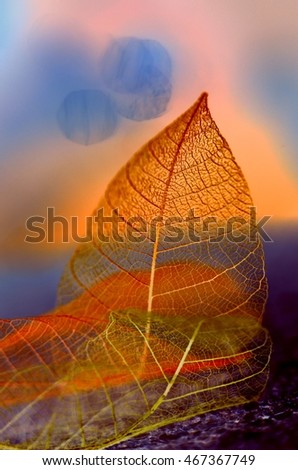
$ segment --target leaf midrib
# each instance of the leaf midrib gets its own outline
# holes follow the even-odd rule
[[[162,202],[159,215],[161,217],[163,217],[167,201],[168,193],[174,170],[176,164],[180,153],[181,148],[183,144],[187,133],[199,108],[200,108],[202,101],[206,98],[206,94],[203,94],[198,101],[181,137],[180,141],[177,145],[177,149],[170,168],[169,171],[169,175],[167,179]],[[161,223],[158,223],[156,227],[156,235],[154,243],[153,250],[152,260],[150,272],[150,281],[149,286],[148,297],[147,310],[149,314],[152,312],[153,294],[155,277],[156,263],[158,252],[159,237],[160,233]],[[166,133],[168,128],[163,131]]]

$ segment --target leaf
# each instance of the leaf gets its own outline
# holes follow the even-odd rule
[[[91,240],[78,248],[65,271],[60,285],[58,307],[50,314],[34,318],[2,321],[0,337],[1,366],[0,371],[0,440],[3,448],[37,448],[42,449],[103,448],[154,428],[208,411],[243,403],[257,398],[266,384],[271,343],[267,333],[260,324],[267,293],[262,246],[251,213],[252,202],[246,182],[225,141],[211,117],[207,104],[207,95],[203,94],[193,106],[140,150],[114,178],[94,214]],[[231,219],[237,226],[237,240],[231,235]],[[100,216],[111,217],[109,222],[101,223]]]

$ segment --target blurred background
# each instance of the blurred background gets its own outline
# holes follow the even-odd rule
[[[272,312],[273,333],[289,328],[297,333],[298,282],[297,236],[298,232],[298,47],[298,5],[296,0],[274,1],[200,0],[63,0],[0,0],[0,317],[15,317],[42,313],[54,307],[58,282],[64,266],[75,247],[72,243],[63,243],[58,229],[54,243],[29,244],[24,242],[26,220],[33,215],[46,216],[47,207],[55,207],[55,213],[67,218],[78,216],[83,234],[84,218],[92,212],[111,178],[138,148],[191,105],[204,90],[208,92],[210,110],[220,130],[227,140],[248,181],[259,216],[272,215],[271,222],[265,227],[274,242],[265,244],[267,268],[270,287],[269,306]]]

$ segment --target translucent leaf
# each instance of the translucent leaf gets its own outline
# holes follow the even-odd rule
[[[155,118],[164,113],[171,97],[172,89],[172,83],[171,74],[172,68],[171,59],[168,52],[159,42],[153,40],[128,37],[126,38],[120,38],[111,42],[100,64],[100,68],[105,86],[112,92],[119,113],[126,118],[138,121]]]
[[[91,145],[106,139],[115,133],[118,121],[117,113],[110,97],[99,90],[78,90],[72,92],[66,96],[59,108],[57,118],[60,129],[67,139],[83,145]]]
[[[250,208],[252,204],[246,182],[228,147],[211,117],[204,93],[190,109],[141,149],[114,178],[95,212],[92,239],[78,248],[65,271],[59,291],[59,306],[51,313],[37,318],[3,321],[0,336],[1,367],[0,372],[0,440],[3,448],[102,448],[157,427],[211,410],[243,403],[257,398],[266,384],[271,343],[267,333],[260,324],[267,293],[262,249]],[[237,238],[228,229],[230,220],[237,221]],[[102,224],[99,218],[111,215],[111,221]],[[210,227],[206,230],[206,217],[213,217]],[[202,224],[193,224],[193,217],[201,217]],[[173,237],[173,216],[175,220],[177,237]],[[219,238],[219,228],[226,228],[224,236]],[[142,224],[135,227],[136,220]]]

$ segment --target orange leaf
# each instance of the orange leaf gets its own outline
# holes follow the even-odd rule
[[[260,322],[267,294],[262,246],[250,216],[252,203],[246,182],[228,146],[211,117],[207,104],[207,95],[203,94],[193,106],[140,150],[114,178],[94,213],[92,240],[77,249],[64,273],[59,290],[59,304],[56,310],[44,316],[1,322],[0,345],[0,440],[4,448],[81,448],[104,447],[157,427],[210,410],[242,403],[258,397],[267,382],[270,341]]]

